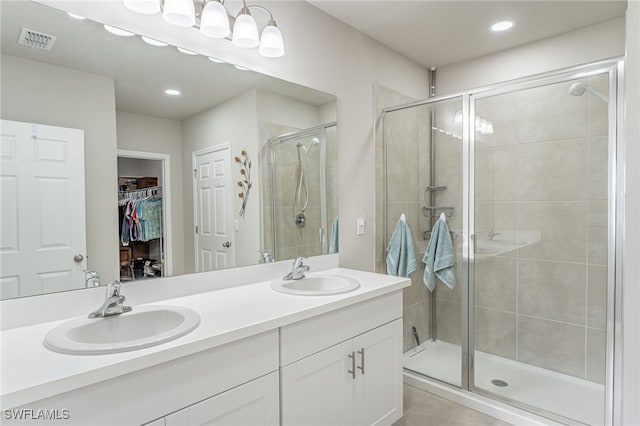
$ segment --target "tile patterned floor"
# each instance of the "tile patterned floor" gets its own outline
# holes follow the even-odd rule
[[[404,415],[392,426],[509,426],[510,424],[455,403],[409,385],[404,384]]]

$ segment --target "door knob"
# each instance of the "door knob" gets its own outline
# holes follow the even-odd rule
[[[84,259],[83,255],[79,254],[78,254],[73,257],[74,262],[79,263],[83,261]]]
[[[231,245],[232,244],[228,241],[224,243],[221,245],[225,248],[229,248]]]

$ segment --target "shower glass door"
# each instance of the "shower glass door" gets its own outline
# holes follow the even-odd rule
[[[265,212],[265,217],[271,216],[272,220],[273,238],[271,242],[276,260],[290,259],[301,256],[305,257],[326,254],[333,248],[337,251],[337,235],[333,236],[331,224],[337,229],[337,216],[338,206],[337,197],[336,124],[333,123],[316,128],[292,133],[275,138],[270,141],[271,191],[264,196],[265,202],[270,204],[270,211]]]
[[[565,76],[523,86],[519,90],[486,92],[471,97],[471,116],[476,118],[471,140],[472,178],[471,217],[474,236],[472,241],[471,298],[473,310],[471,342],[473,357],[470,388],[552,418],[600,425],[605,423],[605,359],[607,316],[609,205],[609,156],[611,117],[615,117],[615,110],[610,111],[609,98],[614,103],[615,91],[609,88],[615,76],[602,69],[583,77]]]
[[[466,289],[466,263],[462,254],[464,240],[463,205],[463,105],[462,96],[447,99],[430,101],[422,104],[391,109],[384,115],[385,141],[384,157],[386,205],[384,222],[385,248],[403,214],[410,231],[418,268],[409,275],[412,285],[404,290],[404,339],[404,368],[458,387],[463,386],[463,336],[466,336],[467,310],[463,302]],[[452,251],[455,256],[455,285],[450,288],[437,278],[432,292],[424,283],[425,265],[422,261],[435,223],[441,214],[445,215],[452,241]]]

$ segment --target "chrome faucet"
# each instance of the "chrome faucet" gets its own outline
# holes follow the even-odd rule
[[[258,250],[258,262],[261,264],[266,263],[270,263],[274,262],[273,256],[269,253],[265,251]]]
[[[131,311],[132,307],[124,305],[125,296],[120,294],[121,284],[119,281],[112,281],[107,285],[106,294],[106,298],[102,306],[97,310],[88,315],[89,318],[99,318],[117,315]]]
[[[304,272],[308,272],[311,268],[307,265],[304,265],[303,262],[306,259],[303,257],[297,257],[293,262],[292,269],[290,273],[286,275],[283,279],[286,280],[297,280],[301,279],[305,277]]]
[[[85,288],[98,287],[100,286],[100,276],[98,272],[89,270],[90,271],[85,271]]]
[[[491,241],[493,241],[496,236],[500,235],[499,231],[498,233],[495,228],[492,228],[489,232],[488,236],[488,240]]]

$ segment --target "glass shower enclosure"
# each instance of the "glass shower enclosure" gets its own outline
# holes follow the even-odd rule
[[[384,109],[385,214],[384,227],[387,241],[400,214],[405,212],[412,234],[418,262],[423,258],[433,224],[443,212],[453,240],[456,285],[451,289],[439,282],[432,293],[422,284],[423,264],[411,275],[412,285],[405,290],[404,369],[562,422],[600,425],[611,423],[612,415],[616,249],[616,159],[617,87],[619,63],[602,63],[448,97]]]
[[[337,239],[338,214],[336,124],[332,122],[313,128],[288,133],[272,138],[268,141],[268,150],[263,179],[265,186],[263,193],[263,219],[264,227],[263,247],[275,255],[275,260],[290,259],[301,256],[305,257],[337,252],[338,248]]]

